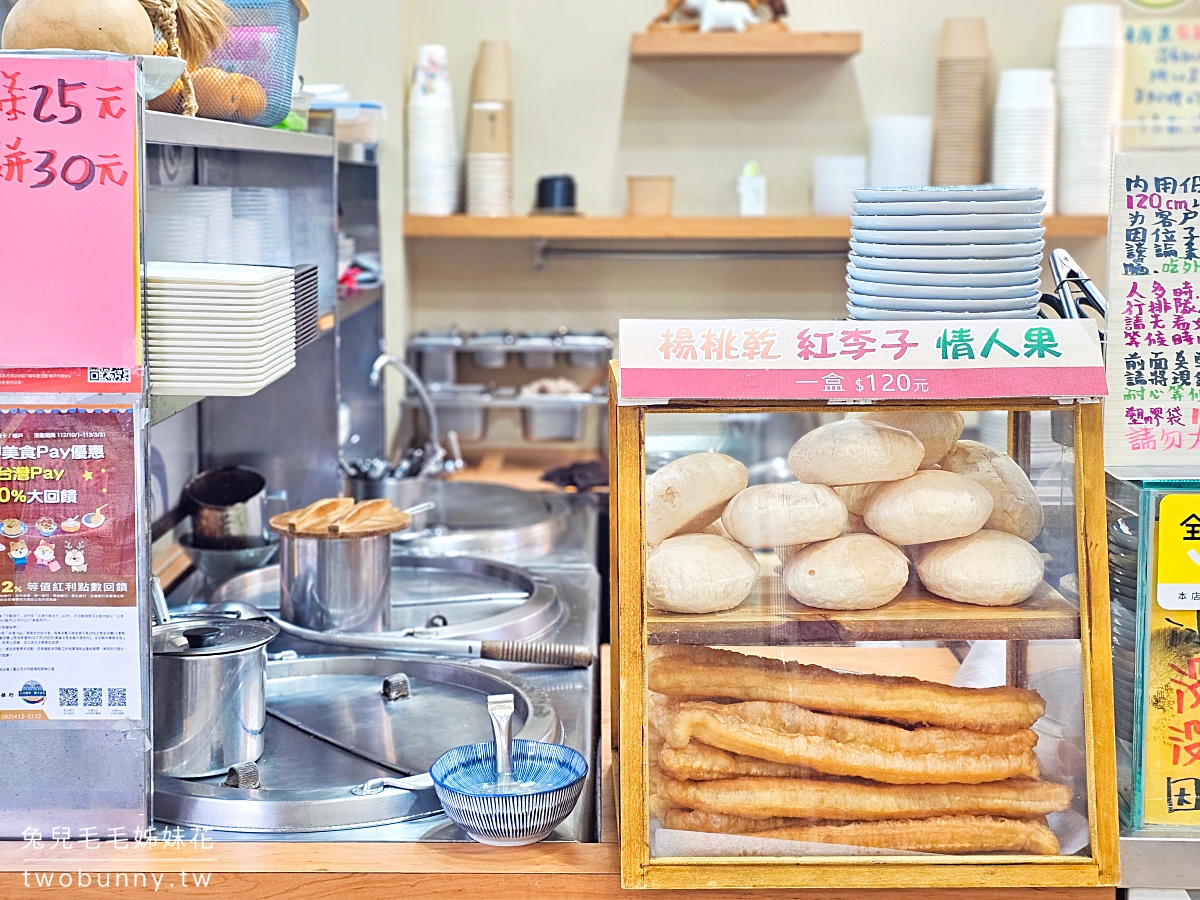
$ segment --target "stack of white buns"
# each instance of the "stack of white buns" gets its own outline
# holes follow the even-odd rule
[[[792,598],[809,607],[840,610],[878,608],[898,597],[909,581],[911,564],[926,592],[952,601],[985,606],[1005,606],[1025,602],[1044,582],[1044,561],[1032,542],[1043,528],[1043,510],[1027,475],[1011,458],[977,442],[960,440],[964,421],[958,412],[946,410],[858,412],[804,434],[791,449],[787,463],[798,481],[749,486],[747,469],[732,457],[714,453],[695,454],[673,461],[646,479],[647,600],[655,609],[702,614],[738,607],[756,588],[762,570],[752,550],[775,550],[781,561],[784,586]]]

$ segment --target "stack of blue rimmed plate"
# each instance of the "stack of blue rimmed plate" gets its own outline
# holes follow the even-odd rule
[[[1135,715],[1134,688],[1136,677],[1137,584],[1138,580],[1138,517],[1129,516],[1117,519],[1109,527],[1109,545],[1111,613],[1113,656],[1114,702],[1117,738],[1129,743],[1133,741]]]
[[[983,316],[990,318],[1035,318],[1040,297],[1039,277],[1044,240],[1042,191],[1035,187],[976,186],[916,188],[872,188],[856,190],[851,219],[851,241],[847,275],[849,316],[853,319],[947,319]]]

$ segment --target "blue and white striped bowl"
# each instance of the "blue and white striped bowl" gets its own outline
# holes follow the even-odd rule
[[[588,764],[584,757],[572,748],[556,744],[518,739],[512,745],[513,779],[519,784],[536,786],[530,790],[512,793],[496,793],[496,755],[494,742],[465,745],[450,750],[437,759],[430,770],[436,791],[448,816],[476,841],[495,846],[516,846],[534,843],[546,837],[571,813],[579,799],[588,770]]]

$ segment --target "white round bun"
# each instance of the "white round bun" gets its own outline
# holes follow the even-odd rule
[[[973,441],[958,441],[954,448],[942,459],[941,468],[972,479],[986,489],[993,499],[993,510],[984,527],[1009,533],[1031,542],[1042,530],[1044,523],[1044,512],[1040,501],[1027,475],[1013,459],[981,443]]]
[[[896,546],[876,536],[867,534],[850,534],[805,547],[789,559],[783,569],[784,584],[789,594],[803,604],[822,609],[842,610],[873,609],[884,605],[896,597],[907,583],[909,572],[908,559]]]
[[[916,472],[924,456],[924,445],[910,432],[877,422],[861,419],[844,419],[817,428],[801,437],[792,448],[788,457],[789,468],[801,482],[834,486],[893,481],[905,478]]]
[[[1007,606],[1021,603],[1030,597],[1044,580],[1044,561],[1035,547],[1020,538],[1005,532],[987,529],[968,536],[947,541],[925,548],[916,561],[916,568],[922,583],[930,592],[954,601],[983,606]]]
[[[758,582],[761,572],[758,562],[751,552],[737,543],[713,534],[685,534],[665,540],[648,555],[646,567],[646,601],[655,609],[680,613],[707,613],[734,608],[747,598]]]
[[[730,456],[713,453],[699,453],[682,457],[669,463],[645,479],[646,511],[646,544],[655,546],[672,535],[702,531],[718,519],[728,502],[748,484],[748,473],[744,465]]]
[[[980,530],[991,514],[993,506],[991,495],[979,484],[966,476],[941,470],[925,470],[903,480],[883,485],[871,495],[864,513],[865,524],[878,535],[898,545],[922,544],[965,536]]]
[[[731,537],[745,546],[756,549],[768,549],[834,538],[842,532],[847,522],[847,508],[829,486],[787,482],[751,486],[741,491],[729,502],[720,520]]]
[[[877,410],[849,414],[847,418],[860,418],[893,426],[912,432],[924,446],[924,454],[920,468],[929,468],[937,464],[955,445],[964,430],[964,420],[960,413],[953,410],[930,409],[926,410]]]

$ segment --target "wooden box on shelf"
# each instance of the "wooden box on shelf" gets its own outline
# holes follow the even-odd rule
[[[615,361],[610,372],[610,468],[614,502],[612,518],[613,743],[618,782],[622,881],[626,888],[693,889],[887,889],[917,896],[931,889],[997,888],[1055,888],[1070,896],[1110,896],[1117,881],[1118,854],[1101,404],[1057,398],[877,402],[870,410],[955,410],[970,418],[986,410],[1007,412],[1011,458],[1028,472],[1031,422],[1042,428],[1052,413],[1060,454],[1062,503],[1046,510],[1054,519],[1062,570],[1017,605],[989,607],[954,602],[931,593],[914,575],[896,598],[877,609],[841,611],[807,607],[788,596],[770,552],[757,554],[763,573],[756,588],[736,608],[710,613],[665,612],[647,603],[647,440],[652,468],[682,451],[720,450],[727,415],[746,423],[762,413],[794,413],[798,424],[832,419],[847,408],[816,401],[666,399],[620,402],[621,368]],[[732,710],[731,701],[781,699],[767,696],[736,696],[697,676],[698,686],[652,694],[650,685],[663,663],[687,655],[739,653],[831,667],[833,671],[946,679],[946,667],[928,663],[941,652],[954,672],[967,642],[1004,640],[1004,683],[1027,689],[1031,676],[1053,708],[1074,707],[1078,731],[1071,746],[1049,735],[1055,723],[1034,724],[1048,750],[1079,751],[1071,778],[1043,764],[1040,778],[1073,784],[1071,807],[1058,816],[1076,816],[1082,846],[1022,851],[906,853],[836,849],[823,856],[747,839],[746,810],[720,808],[717,802],[689,813],[663,782],[704,787],[714,775],[664,775],[664,748],[679,748],[678,735],[666,742],[659,711],[683,709],[680,698],[712,700],[690,706]],[[779,776],[780,763],[792,766],[792,778],[742,779],[742,786],[816,778],[826,785],[860,784],[889,790],[900,782],[880,785],[853,772],[805,768],[786,754],[768,762]],[[881,725],[880,716],[849,720],[809,693],[797,715]],[[1067,659],[1073,687],[1050,691],[1042,678],[1050,658]],[[661,824],[665,815],[693,815],[731,824],[726,833],[689,835],[718,825]],[[722,748],[719,739],[711,744],[725,760],[756,763],[732,748],[742,736]],[[939,642],[921,649],[856,642]],[[772,813],[804,827],[805,810]],[[690,750],[705,736],[690,730]],[[908,722],[910,734],[926,723]],[[678,855],[680,847],[705,850]]]

